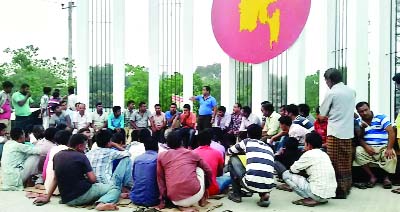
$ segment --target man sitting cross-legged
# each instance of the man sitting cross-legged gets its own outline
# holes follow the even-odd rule
[[[118,209],[115,203],[119,200],[120,192],[120,188],[112,184],[96,183],[96,177],[88,159],[85,155],[84,152],[86,148],[87,137],[81,134],[76,134],[71,137],[68,145],[70,149],[61,151],[55,155],[53,160],[55,175],[47,195],[43,197],[39,197],[34,200],[34,204],[41,205],[48,203],[58,184],[62,202],[70,206],[76,206],[88,204],[95,202],[97,210],[116,210]]]
[[[157,162],[157,179],[160,192],[160,204],[157,208],[161,209],[165,208],[165,204],[167,200],[171,200],[173,204],[177,205],[180,210],[194,211],[194,210],[191,206],[197,203],[202,207],[206,205],[208,196],[207,187],[212,183],[212,172],[208,165],[195,153],[182,147],[181,139],[176,132],[171,132],[167,137],[166,141],[170,150],[160,153]]]
[[[132,185],[132,163],[130,159],[130,153],[119,145],[111,141],[112,136],[110,132],[106,130],[100,130],[96,135],[95,139],[98,147],[93,149],[86,154],[90,162],[97,179],[97,182],[107,184],[112,184],[117,186],[121,189],[124,187],[130,188]],[[120,160],[113,173],[113,161],[120,159]],[[127,198],[129,194],[124,194],[124,197]]]
[[[370,164],[375,164],[387,172],[392,174],[395,173],[397,161],[396,155],[393,149],[395,141],[395,135],[389,117],[383,114],[375,114],[371,111],[368,102],[361,102],[356,105],[357,112],[361,116],[360,125],[364,130],[364,137],[360,139],[360,145],[356,149],[354,165],[361,166],[365,172],[369,175],[370,179],[366,186],[370,188],[374,187],[377,179],[369,167]],[[386,189],[392,189],[392,184],[388,176],[385,176],[383,183],[383,187]]]
[[[158,143],[155,139],[151,137],[147,137],[143,142],[146,150],[146,152],[135,159],[133,166],[132,173],[134,184],[130,193],[130,198],[134,204],[148,207],[155,206],[159,204],[159,191],[157,183],[157,165],[158,147]]]
[[[247,127],[247,133],[249,138],[245,139],[228,149],[228,155],[236,154],[230,157],[228,165],[232,180],[232,185],[233,193],[230,193],[228,198],[235,202],[241,202],[241,187],[251,192],[259,194],[260,200],[257,204],[262,207],[268,207],[270,203],[269,199],[270,195],[269,194],[274,185],[273,173],[274,171],[274,155],[273,151],[268,144],[266,144],[260,140],[262,135],[262,128],[257,124],[253,124]],[[245,168],[243,163],[237,154],[245,153],[247,160],[247,164]]]
[[[214,149],[210,147],[212,135],[209,131],[213,129],[205,129],[198,134],[197,138],[199,145],[193,152],[197,154],[208,164],[212,171],[212,182],[208,190],[210,196],[219,194],[223,191],[228,188],[228,187],[231,182],[230,176],[222,176],[223,172],[224,164],[224,159],[219,151]]]
[[[40,156],[39,156],[42,152],[39,148],[24,144],[25,140],[25,136],[24,131],[20,128],[13,128],[10,133],[11,140],[7,141],[3,148],[3,151],[1,161],[1,173],[2,183],[1,190],[23,190],[23,184],[33,175],[38,174],[39,172],[38,168]]]
[[[330,198],[335,197],[336,193],[337,184],[334,171],[331,160],[327,154],[321,150],[322,144],[322,139],[320,135],[314,131],[306,135],[305,152],[290,168],[290,170],[286,170],[285,166],[279,162],[275,162],[275,168],[279,176],[281,176],[286,183],[299,195],[304,198],[293,202],[293,204],[302,205],[311,207],[322,204],[327,203],[327,199]],[[306,174],[308,178],[302,177],[302,173]]]

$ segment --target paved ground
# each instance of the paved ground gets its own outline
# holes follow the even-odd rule
[[[256,205],[257,197],[255,194],[252,198],[245,198],[243,202],[239,204],[231,202],[231,201],[225,198],[219,201],[224,203],[224,206],[214,211],[224,211],[224,210],[253,212],[262,211],[272,211],[287,212],[291,211],[302,212],[329,212],[333,211],[338,212],[400,212],[400,195],[392,194],[389,190],[385,190],[379,186],[373,189],[365,190],[353,189],[349,199],[345,200],[330,200],[328,204],[314,208],[309,208],[302,206],[296,206],[291,204],[290,202],[299,198],[294,193],[290,193],[277,190],[273,190],[271,198],[272,204],[268,209],[260,208]],[[52,202],[44,206],[39,207],[32,204],[32,200],[27,199],[24,195],[24,192],[4,192],[0,191],[0,212],[46,212],[61,211],[66,212],[83,211],[87,211],[87,209],[77,209],[58,204],[58,198],[54,198]],[[130,208],[120,208],[120,211],[124,212],[133,211]]]

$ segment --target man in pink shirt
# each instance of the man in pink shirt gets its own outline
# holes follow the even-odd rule
[[[224,160],[220,152],[210,147],[211,141],[211,132],[210,134],[207,129],[202,131],[197,135],[197,139],[199,144],[199,147],[193,151],[197,154],[208,164],[211,169],[212,173],[212,182],[208,190],[210,196],[216,195],[220,193],[224,190],[229,186],[231,180],[230,176],[225,176],[227,177],[222,176],[223,174]]]
[[[165,204],[167,200],[171,200],[173,204],[177,205],[182,210],[195,210],[191,206],[197,203],[202,207],[207,204],[208,193],[207,190],[212,181],[212,171],[205,161],[203,160],[195,153],[182,147],[181,139],[176,132],[171,132],[167,138],[167,144],[170,150],[160,153],[157,162],[157,180],[160,193],[160,204],[157,208],[161,209],[165,208]]]

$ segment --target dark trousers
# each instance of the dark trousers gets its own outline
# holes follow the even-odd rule
[[[192,148],[194,147],[193,142],[195,133],[195,129],[189,128],[182,128],[178,130],[177,131],[178,135],[179,135],[181,139],[182,137],[183,145],[186,148],[190,147]]]
[[[152,135],[153,139],[160,143],[165,143],[165,139],[164,134],[165,130],[163,129],[159,130],[154,132],[154,130]]]
[[[197,129],[200,131],[205,129],[213,127],[212,126],[211,122],[212,118],[212,115],[199,115],[198,118],[198,122]]]
[[[131,136],[131,141],[138,141],[139,139],[140,132],[145,129],[148,130],[147,128],[141,128],[137,129],[133,129]]]
[[[32,132],[33,124],[31,116],[16,116],[15,121],[15,128],[20,128],[24,130],[26,134]]]

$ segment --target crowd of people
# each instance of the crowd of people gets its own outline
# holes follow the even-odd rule
[[[355,103],[355,92],[343,83],[341,72],[336,69],[328,69],[324,75],[329,90],[320,107],[315,109],[316,119],[312,116],[310,107],[306,104],[292,104],[280,106],[278,112],[270,101],[263,101],[260,107],[263,117],[258,117],[249,107],[236,103],[231,114],[224,106],[219,106],[215,98],[211,96],[211,87],[203,86],[202,94],[189,99],[200,103],[198,113],[191,112],[191,104],[185,104],[180,112],[176,103],[171,103],[168,111],[162,113],[160,104],[154,105],[154,113],[149,111],[145,102],[140,102],[137,110],[134,101],[128,101],[126,110],[114,105],[110,114],[105,113],[101,102],[97,103],[93,112],[87,112],[85,104],[77,102],[73,87],[69,87],[67,96],[61,97],[59,90],[45,87],[40,103],[40,111],[32,113],[30,106],[33,102],[27,83],[20,86],[20,90],[11,95],[13,84],[7,81],[3,83],[3,90],[0,94],[0,147],[2,190],[22,190],[28,186],[45,188],[47,195],[36,197],[34,204],[41,205],[48,203],[53,195],[61,195],[61,203],[71,206],[95,204],[97,210],[116,210],[119,198],[126,198],[138,205],[160,209],[175,206],[184,211],[194,211],[193,205],[206,206],[211,195],[226,194],[230,200],[238,203],[255,193],[259,195],[258,207],[269,207],[271,192],[274,188],[289,191],[294,191],[302,198],[291,203],[311,207],[328,203],[329,198],[346,199],[352,186],[364,189],[374,187],[378,181],[377,170],[382,170],[384,174],[382,184],[385,189],[393,189],[392,174],[396,173],[397,159],[395,148],[400,135],[387,115],[373,112],[368,102]],[[362,167],[361,174],[368,179],[364,182],[353,183],[353,167]],[[400,73],[392,79],[400,87]],[[15,114],[15,121],[12,129],[10,119],[13,110]],[[394,189],[392,193],[400,193],[400,189]]]

